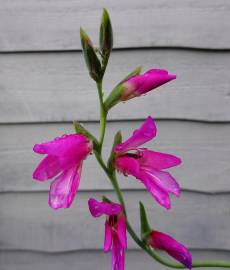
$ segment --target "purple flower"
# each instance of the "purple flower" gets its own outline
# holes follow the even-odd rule
[[[42,181],[50,179],[56,176],[50,187],[49,198],[49,204],[52,208],[56,209],[61,208],[67,208],[71,205],[77,191],[80,181],[81,170],[83,161],[92,150],[92,144],[85,136],[76,134],[71,134],[69,135],[64,135],[46,143],[38,144],[34,145],[33,151],[40,154],[45,154],[47,155],[40,163],[35,170],[33,174],[33,178],[37,180]]]
[[[166,252],[171,256],[180,262],[188,268],[191,269],[192,267],[192,256],[191,254],[185,246],[178,242],[170,236],[161,232],[155,231],[153,230],[149,235],[147,242],[152,248],[162,250]]]
[[[172,80],[176,79],[176,75],[169,74],[168,71],[159,69],[152,69],[148,71],[141,75],[134,76],[129,79],[122,84],[123,91],[122,93],[121,100],[124,101],[128,100],[134,97],[142,95],[166,83]]]
[[[156,200],[159,204],[168,209],[171,207],[169,192],[179,197],[180,193],[180,188],[178,184],[174,178],[167,172],[162,170],[179,165],[181,161],[178,157],[168,154],[154,151],[143,148],[139,148],[137,147],[149,141],[155,137],[157,131],[156,126],[153,119],[149,116],[138,130],[134,131],[133,135],[128,139],[124,142],[120,144],[115,146],[115,167],[126,176],[131,175],[135,177],[141,181]]]
[[[104,252],[108,252],[108,251],[112,250],[112,270],[124,270],[125,256],[125,249],[127,248],[126,227],[126,222],[125,217],[123,213],[122,207],[120,204],[105,202],[99,202],[91,197],[88,202],[90,213],[95,217],[99,217],[104,214],[106,215],[105,228],[104,248]]]

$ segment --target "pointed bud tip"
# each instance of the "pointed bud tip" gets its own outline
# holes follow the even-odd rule
[[[84,29],[80,26],[80,35],[83,36],[85,35],[85,33]]]
[[[142,201],[139,201],[139,202],[140,211],[145,211],[144,205],[143,205]]]
[[[103,11],[101,19],[101,23],[105,23],[108,24],[108,22],[111,26],[111,22],[109,14],[107,10],[107,9],[104,8]]]
[[[143,66],[139,66],[136,68],[136,72],[139,74],[140,74],[143,68]]]
[[[109,14],[107,9],[105,8],[103,8],[103,12],[102,15],[103,17],[106,16],[104,17],[109,17]]]
[[[88,45],[93,46],[91,41],[88,35],[85,30],[81,27],[80,28],[80,34],[81,40],[88,44]]]

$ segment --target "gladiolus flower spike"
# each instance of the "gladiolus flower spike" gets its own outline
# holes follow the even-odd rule
[[[49,204],[52,208],[56,209],[61,208],[68,208],[72,203],[77,191],[79,186],[82,166],[83,161],[88,155],[92,150],[92,143],[86,136],[78,134],[72,134],[68,135],[64,135],[55,139],[51,141],[34,145],[33,151],[39,154],[45,154],[47,155],[40,163],[35,170],[33,174],[33,178],[40,181],[44,181],[52,178],[56,176],[50,187],[49,196]]]
[[[162,206],[167,209],[171,208],[170,193],[178,197],[180,193],[180,188],[178,183],[166,169],[179,165],[181,162],[180,158],[170,154],[163,153],[140,147],[145,143],[150,141],[156,136],[157,130],[154,120],[149,116],[141,126],[126,140],[122,142],[122,135],[120,131],[116,133],[107,162],[103,158],[103,149],[107,123],[107,117],[110,109],[118,103],[127,101],[132,98],[141,96],[176,78],[176,75],[171,74],[166,70],[155,68],[141,74],[142,67],[139,66],[119,81],[106,98],[104,97],[103,80],[113,46],[113,31],[109,13],[104,8],[100,24],[99,47],[95,47],[88,34],[81,27],[80,36],[84,57],[89,74],[96,84],[100,107],[100,133],[99,138],[86,129],[83,125],[75,121],[74,126],[76,134],[63,135],[48,142],[34,145],[33,152],[46,156],[38,165],[33,174],[33,178],[39,181],[52,180],[49,193],[49,204],[53,209],[66,208],[71,206],[78,190],[83,162],[92,151],[96,159],[113,187],[120,204],[112,202],[104,196],[102,203],[92,198],[88,201],[89,210],[94,218],[105,215],[105,229],[104,252],[112,251],[112,270],[124,270],[125,262],[125,251],[127,247],[126,228],[136,244],[154,259],[163,265],[174,268],[209,267],[217,267],[230,268],[230,261],[223,261],[219,260],[192,262],[192,256],[186,247],[167,234],[157,231],[150,226],[144,204],[140,201],[140,237],[136,232],[128,218],[128,209],[117,179],[116,171],[120,172],[127,176],[133,176],[143,184],[155,200]],[[180,263],[168,261],[154,250],[161,250],[166,252]],[[93,120],[92,116],[89,112],[89,119]]]
[[[126,226],[126,222],[122,207],[120,204],[109,202],[99,202],[93,198],[90,198],[88,202],[89,209],[93,217],[99,217],[104,214],[105,216],[106,214],[105,229],[104,248],[104,252],[108,252],[108,251],[112,250],[112,270],[124,270],[125,256],[125,249],[127,249]]]
[[[115,166],[118,171],[123,173],[125,176],[130,175],[134,176],[143,183],[158,203],[167,209],[171,208],[169,193],[173,193],[176,197],[180,195],[180,189],[179,185],[173,177],[167,172],[162,170],[179,165],[182,162],[179,158],[173,155],[154,151],[144,148],[139,148],[137,147],[153,139],[156,135],[157,129],[154,120],[149,116],[138,130],[134,131],[133,135],[128,139],[115,147]]]

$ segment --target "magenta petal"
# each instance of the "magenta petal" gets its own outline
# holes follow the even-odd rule
[[[149,243],[152,247],[158,249],[166,251],[168,254],[180,262],[188,268],[191,269],[192,267],[192,256],[188,249],[183,245],[168,235],[157,231],[153,231],[150,236]]]
[[[47,156],[41,161],[35,170],[33,174],[33,178],[41,181],[49,179],[55,176],[61,172],[63,168],[60,165],[59,159],[57,157],[53,156]]]
[[[66,170],[72,167],[76,164],[77,164],[76,159],[75,160],[72,156],[68,157],[60,157],[48,155],[48,156],[43,159],[40,163],[35,170],[33,174],[33,178],[37,180],[43,181],[51,178],[57,175],[62,171]]]
[[[104,245],[104,252],[108,252],[111,248],[112,242],[112,233],[111,228],[107,221],[105,223],[105,230]]]
[[[68,156],[72,155],[76,156],[76,155],[84,159],[87,154],[91,151],[90,146],[90,144],[85,136],[77,134],[70,134],[68,135],[64,135],[60,137],[58,137],[51,141],[44,143],[40,144],[36,144],[33,149],[36,153],[53,155],[58,156],[64,156],[68,155]]]
[[[115,152],[121,153],[126,152],[130,150],[136,149],[139,146],[149,141],[155,137],[156,135],[157,129],[154,120],[149,116],[145,121],[140,128],[134,131],[132,136],[124,142],[120,144],[118,144],[115,148]]]
[[[123,247],[121,245],[117,235],[115,234],[113,234],[113,238],[112,255],[112,270],[124,270],[125,258],[125,251]]]
[[[118,220],[117,228],[118,234],[119,239],[123,248],[126,249],[127,247],[127,243],[126,228],[126,222],[125,217],[121,216]]]
[[[180,187],[176,180],[172,177],[170,173],[156,170],[152,170],[147,172],[149,175],[158,186],[162,189],[167,192],[170,192],[175,195],[179,197],[180,193]]]
[[[159,186],[153,181],[151,176],[150,176],[144,172],[141,173],[143,174],[140,174],[139,178],[146,187],[147,189],[158,203],[167,209],[170,209],[171,207],[170,198],[167,192]]]
[[[142,82],[136,89],[136,94],[139,95],[144,94],[166,83],[174,79],[176,79],[176,75],[170,74],[168,74],[168,71],[159,69],[151,69],[142,75]]]
[[[172,80],[176,79],[176,75],[172,74],[169,74],[168,71],[159,69],[151,69],[143,74],[131,77],[130,79],[123,83],[123,86],[124,90],[122,96],[122,100],[127,100],[137,96],[139,96],[148,92]]]
[[[115,215],[119,214],[122,210],[122,206],[120,204],[114,203],[103,202],[99,202],[93,198],[91,198],[88,200],[88,204],[90,212],[93,215],[91,216],[98,217],[102,215],[102,214],[111,215]]]
[[[72,167],[72,168],[65,171],[53,181],[50,188],[49,197],[49,204],[52,208],[56,209],[61,208],[69,208],[72,203],[78,189],[80,181],[81,170],[81,166],[79,167]]]
[[[125,176],[130,175],[132,175],[136,177],[139,175],[140,168],[139,161],[136,159],[132,157],[127,156],[129,155],[125,155],[120,157],[115,160],[115,166],[118,171],[123,173]]]
[[[147,167],[153,168],[159,170],[165,169],[176,166],[180,164],[181,164],[181,159],[173,155],[164,153],[157,152],[146,149],[139,149],[139,154],[140,152],[141,157],[140,161],[142,166]]]

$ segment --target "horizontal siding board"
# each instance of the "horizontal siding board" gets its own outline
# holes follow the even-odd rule
[[[167,46],[224,49],[229,49],[230,39],[230,27],[229,23],[230,5],[228,0],[221,0],[217,1],[213,0],[194,1],[190,0],[175,0],[171,1],[163,0],[147,0],[139,1],[135,0],[115,1],[103,1],[89,0],[85,1],[61,0],[57,2],[56,0],[31,1],[21,0],[14,1],[8,0],[0,0],[0,30],[1,34],[0,45],[0,51],[18,51],[67,50],[80,49],[79,30],[80,25],[84,25],[94,40],[98,40],[97,36],[102,8],[107,7],[110,12],[113,23],[115,36],[115,48]]]
[[[158,131],[157,137],[150,143],[145,145],[157,151],[172,153],[181,157],[183,161],[182,165],[176,168],[170,170],[180,183],[183,189],[207,192],[225,192],[230,191],[230,184],[229,180],[230,170],[229,158],[230,154],[229,136],[230,132],[230,124],[214,124],[180,121],[165,121],[161,120],[157,121]],[[47,124],[25,125],[0,125],[0,192],[25,191],[35,191],[48,190],[49,182],[41,183],[32,180],[32,172],[42,158],[43,157],[32,152],[32,148],[34,144],[49,140],[66,133],[72,133],[73,129],[71,123],[64,124]],[[107,181],[103,172],[98,166],[94,156],[90,156],[84,163],[80,187],[81,190],[88,190],[101,189],[110,190],[112,185]],[[124,121],[120,122],[109,122],[105,142],[105,149],[104,156],[107,157],[109,153],[113,137],[117,130],[121,130],[124,138],[128,138],[129,134],[140,126],[142,122],[138,121]],[[133,178],[126,178],[120,175],[119,177],[122,188],[131,189],[144,188],[141,184]],[[86,123],[85,126],[92,132],[98,135],[99,131],[99,123]]]
[[[99,270],[107,270],[111,262],[110,254],[105,254],[101,251],[86,251],[52,254],[42,253],[11,251],[1,251],[0,253],[1,269],[4,270],[51,270],[61,270],[66,269],[67,266],[70,269],[75,269],[86,270],[90,269]],[[160,270],[164,270],[169,269],[153,260],[147,254],[141,251],[134,250],[130,250],[126,252],[126,270],[137,270],[142,269],[149,270],[156,269]],[[193,260],[210,259],[216,258],[214,259],[228,260],[230,256],[229,252],[206,251],[192,250]],[[205,269],[211,269],[210,267]]]
[[[60,252],[78,250],[101,249],[103,242],[104,218],[94,219],[89,213],[87,203],[88,198],[92,196],[98,198],[103,195],[115,201],[115,195],[110,192],[79,192],[75,201],[70,209],[56,211],[49,208],[47,202],[47,193],[0,194],[0,216],[1,220],[0,233],[1,237],[0,250],[30,250],[48,252]],[[149,215],[150,223],[153,224],[154,228],[171,234],[177,239],[191,248],[225,250],[230,250],[229,224],[230,220],[229,209],[230,197],[228,194],[212,195],[207,195],[196,193],[184,192],[179,200],[174,198],[172,210],[168,212],[157,205],[147,193],[143,191],[124,192],[130,220],[137,232],[139,232],[139,218],[138,203],[140,199],[146,206]],[[134,243],[129,237],[128,242],[131,249],[137,248]]]
[[[109,115],[109,119],[141,119],[151,113],[155,118],[172,119],[184,119],[210,121],[230,121],[230,80],[228,70],[230,63],[230,52],[219,52],[184,50],[157,49],[143,50],[118,51],[114,51],[105,81],[105,94],[107,95],[117,82],[137,66],[143,64],[145,68],[158,67],[167,69],[178,76],[177,80],[170,83],[151,93],[147,96],[131,100],[125,104],[118,104]],[[81,53],[39,53],[17,54],[4,54],[0,55],[1,70],[0,75],[0,89],[1,93],[0,106],[0,123],[70,121],[77,119],[83,121],[99,119],[97,93],[94,83],[89,79]]]

